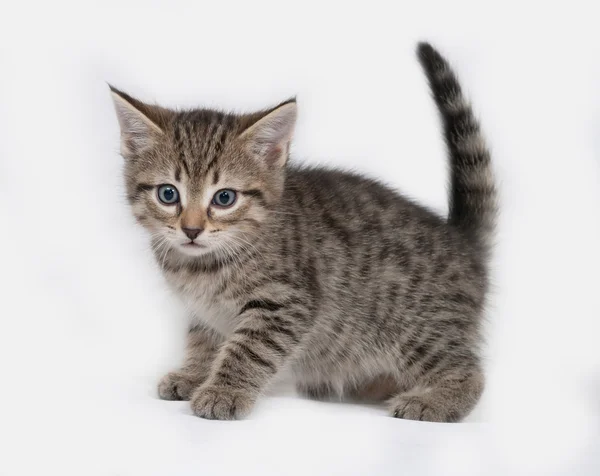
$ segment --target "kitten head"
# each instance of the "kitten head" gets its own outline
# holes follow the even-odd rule
[[[227,254],[260,233],[261,224],[268,219],[269,211],[282,195],[286,163],[296,118],[296,100],[289,100],[271,109],[253,114],[237,115],[204,109],[185,111],[176,111],[143,103],[112,87],[112,94],[121,130],[121,153],[125,160],[125,176],[127,195],[135,217],[152,235],[154,242],[170,247],[187,256],[198,256],[208,253]]]

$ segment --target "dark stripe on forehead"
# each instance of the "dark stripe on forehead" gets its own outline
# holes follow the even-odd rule
[[[213,154],[215,157],[219,155],[223,147],[224,141],[227,134],[227,126],[222,123],[215,133],[212,139],[213,147]]]
[[[191,151],[193,152],[193,142],[196,137],[196,133],[195,129],[194,122],[189,121],[185,123],[186,141],[184,150]],[[191,156],[192,163],[196,157]]]
[[[206,157],[209,161],[207,167],[207,172],[216,166],[219,158],[220,158],[220,152],[222,149],[226,133],[226,127],[221,125],[219,129],[216,132],[207,142],[210,142],[210,147],[212,150],[211,157]]]
[[[190,177],[190,173],[188,165],[185,157],[183,140],[181,132],[180,125],[176,125],[174,129],[174,134],[176,147],[178,154],[179,163],[180,163],[187,176]]]
[[[218,160],[217,160],[219,156],[218,156],[208,163],[206,171],[207,175],[214,167],[216,167]]]
[[[235,116],[228,114],[218,116],[219,127],[209,139],[212,147],[212,157],[208,157],[209,161],[207,168],[207,172],[216,166],[218,161],[222,155],[221,154],[222,151],[227,138],[235,132]]]
[[[203,141],[202,146],[200,150],[200,154],[202,158],[209,158],[208,155],[212,145],[213,137],[216,133],[220,125],[219,121],[217,116],[213,116],[208,123],[205,128],[203,132]]]
[[[176,167],[175,172],[175,180],[179,182],[181,179],[181,165],[178,164]]]
[[[190,171],[186,161],[185,160],[181,155],[180,159],[183,169],[185,173],[188,177],[191,177]]]
[[[174,128],[175,141],[179,160],[183,171],[191,178],[190,171],[195,175],[205,175],[215,168],[229,137],[237,132],[237,117],[232,114],[226,114],[215,110],[198,110],[181,112]]]

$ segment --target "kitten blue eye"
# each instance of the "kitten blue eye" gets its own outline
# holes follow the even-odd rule
[[[166,185],[161,185],[158,189],[158,196],[160,201],[165,204],[170,205],[176,204],[179,200],[179,194],[175,186],[168,184],[164,184]]]
[[[232,190],[226,189],[222,189],[215,193],[213,197],[212,203],[218,206],[223,207],[230,207],[235,203],[236,199],[236,192]]]

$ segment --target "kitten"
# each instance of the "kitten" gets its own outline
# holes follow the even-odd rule
[[[450,161],[450,211],[446,220],[376,181],[354,174],[313,167],[301,168],[288,164],[288,154],[298,110],[294,98],[264,111],[240,116],[207,109],[177,111],[143,103],[111,87],[120,127],[127,196],[137,221],[150,232],[155,256],[169,285],[191,310],[187,355],[183,368],[164,377],[158,388],[161,399],[190,400],[194,414],[206,419],[243,419],[279,370],[288,364],[296,377],[298,391],[313,398],[370,397],[385,399],[393,417],[442,422],[459,421],[471,411],[482,393],[484,382],[479,354],[482,319],[488,286],[488,261],[496,211],[496,194],[489,154],[477,122],[448,63],[428,43],[418,45],[418,54],[442,117]]]

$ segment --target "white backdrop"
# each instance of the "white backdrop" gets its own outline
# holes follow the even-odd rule
[[[467,2],[463,1],[363,2],[120,2],[3,2],[0,17],[0,248],[2,268],[0,294],[0,474],[297,474],[600,474],[597,445],[600,434],[600,302],[600,42],[592,2],[570,2],[562,8],[549,2]],[[152,262],[144,236],[130,218],[121,181],[117,123],[105,81],[143,99],[174,107],[201,105],[240,110],[258,109],[297,94],[301,113],[292,155],[298,160],[341,165],[379,177],[445,214],[446,164],[437,115],[413,51],[417,40],[431,40],[454,64],[490,139],[502,195],[502,210],[494,272],[495,292],[488,316],[488,388],[469,424],[441,425],[394,420],[378,408],[308,402],[276,387],[247,422],[206,422],[191,416],[186,403],[161,402],[154,397],[157,378],[180,361],[185,326],[182,312],[167,293]]]

